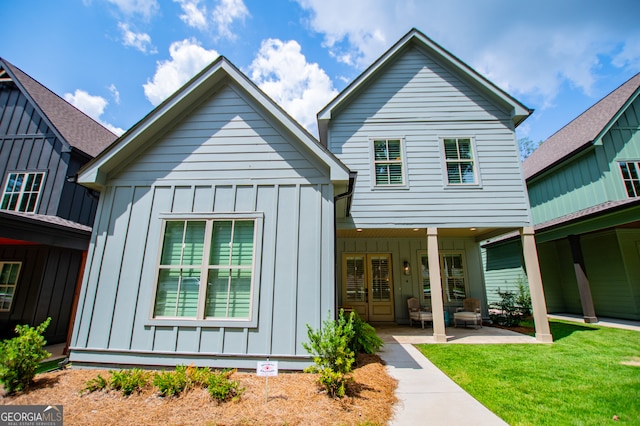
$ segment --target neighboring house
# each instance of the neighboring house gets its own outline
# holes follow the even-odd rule
[[[116,139],[115,135],[8,62],[0,57],[0,167],[2,190],[0,197],[0,338],[11,337],[16,324],[37,325],[50,316],[53,320],[44,334],[49,344],[66,342],[72,318],[74,295],[79,286],[97,203],[97,194],[72,182],[71,178],[86,163],[101,150]]]
[[[586,322],[596,322],[598,316],[640,320],[640,74],[637,74],[583,113],[545,141],[523,164],[535,226],[548,312],[582,314]],[[495,258],[512,265],[514,273],[519,267],[518,260],[508,255],[519,241],[505,241],[489,246]]]
[[[551,341],[539,275],[531,220],[514,130],[531,112],[415,29],[411,31],[319,114],[320,144],[226,59],[219,58],[138,123],[78,173],[80,183],[101,193],[72,340],[70,359],[76,366],[195,364],[216,367],[255,368],[256,359],[278,360],[282,369],[298,369],[311,363],[301,343],[307,340],[307,325],[316,328],[341,305],[355,309],[369,322],[408,323],[407,298],[415,296],[433,309],[436,340],[445,342],[444,313],[462,305],[464,297],[480,297],[486,310],[479,242],[488,236],[516,230],[523,232],[540,341]]]

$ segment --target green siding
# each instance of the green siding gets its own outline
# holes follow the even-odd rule
[[[528,282],[525,270],[523,266],[524,262],[521,241],[517,240],[502,244],[487,247],[482,249],[487,300],[488,304],[496,303],[501,299],[496,290],[518,292],[518,284],[521,283],[528,287]]]

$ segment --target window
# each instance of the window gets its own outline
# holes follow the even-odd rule
[[[164,224],[164,233],[161,251],[154,307],[154,318],[216,319],[231,320],[251,320],[252,310],[256,257],[255,237],[259,222],[255,217],[251,219],[218,219],[166,220]]]
[[[375,178],[375,186],[401,186],[405,185],[404,170],[404,159],[401,139],[377,139],[373,141],[373,166]]]
[[[0,262],[0,312],[6,312],[10,311],[15,292],[16,287],[21,266],[21,262]]]
[[[421,254],[421,275],[423,286],[423,299],[430,299],[431,297],[430,279],[429,272],[428,257],[426,253]]]
[[[440,258],[441,276],[443,288],[444,302],[455,302],[466,298],[466,278],[463,253],[441,253]],[[423,299],[431,299],[431,291],[429,271],[428,258],[427,252],[419,252],[421,263],[421,275],[423,290]]]
[[[446,167],[447,181],[449,185],[477,184],[477,180],[475,171],[473,147],[471,138],[445,138],[443,141],[444,152]]]
[[[620,162],[620,167],[622,174],[623,180],[628,196],[633,198],[636,197],[640,197],[640,162]]]
[[[30,173],[22,172],[20,173],[9,173],[7,179],[2,199],[1,209],[6,210],[11,210],[23,212],[35,212],[41,189],[43,185],[45,172],[40,172]]]

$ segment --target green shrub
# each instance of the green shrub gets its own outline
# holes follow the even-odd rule
[[[10,394],[24,390],[32,381],[35,376],[38,365],[42,360],[52,355],[43,349],[46,343],[43,334],[52,319],[48,317],[45,321],[35,328],[25,325],[17,325],[15,329],[17,336],[11,339],[0,342],[0,382],[4,387],[5,391]]]
[[[176,396],[183,392],[187,388],[188,380],[185,368],[178,368],[184,366],[177,366],[175,371],[172,371],[155,373],[153,379],[152,383],[158,390],[162,396],[167,397]]]
[[[109,381],[100,375],[99,373],[98,376],[94,378],[89,380],[85,383],[85,387],[80,391],[80,394],[87,393],[91,393],[96,391],[103,390],[107,389]]]
[[[344,313],[342,309],[337,320],[327,319],[320,330],[315,331],[307,324],[309,343],[303,341],[303,346],[313,357],[315,365],[306,369],[306,371],[320,374],[319,382],[331,397],[341,397],[345,395],[346,385],[352,380],[349,374],[352,370],[352,366],[355,361],[355,352],[349,347],[354,336],[353,323],[353,312],[347,322],[344,317]]]
[[[131,395],[134,391],[139,392],[149,383],[149,373],[140,369],[135,368],[130,370],[111,371],[111,376],[109,386],[112,389],[120,391],[125,396]]]
[[[234,369],[229,371],[221,372],[215,371],[210,374],[208,378],[207,385],[209,394],[215,399],[221,402],[226,400],[239,398],[245,389],[240,387],[239,382],[230,380],[230,376],[236,371]]]
[[[524,282],[523,277],[519,276],[517,281],[518,293],[509,290],[503,291],[499,288],[495,292],[501,297],[498,302],[491,304],[491,308],[499,310],[499,314],[491,315],[491,319],[501,325],[510,326],[518,326],[525,319],[531,316],[532,307],[531,298],[528,287]]]
[[[354,331],[354,335],[349,346],[356,354],[359,353],[373,354],[381,348],[384,343],[377,335],[373,326],[362,320],[354,310],[350,317],[350,321],[352,321],[352,326]]]

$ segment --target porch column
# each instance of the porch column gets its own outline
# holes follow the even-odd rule
[[[580,242],[580,237],[575,235],[570,235],[568,238],[570,245],[579,293],[583,312],[584,322],[587,323],[595,323],[598,321],[596,315],[587,275],[584,263]]]
[[[427,228],[427,235],[428,243],[427,247],[428,259],[429,275],[431,290],[431,305],[433,317],[433,335],[436,343],[447,343],[444,318],[444,313],[440,267],[438,243],[437,228]]]
[[[547,343],[553,342],[553,338],[550,332],[542,282],[533,227],[523,227],[520,231],[522,242],[523,251],[530,291],[536,334],[536,340],[540,342]]]

